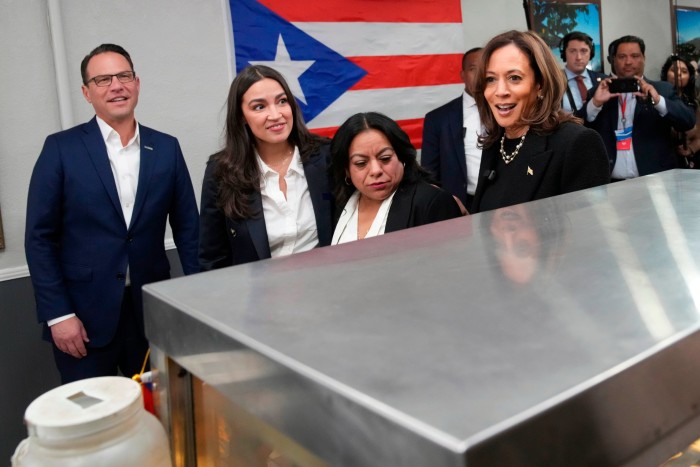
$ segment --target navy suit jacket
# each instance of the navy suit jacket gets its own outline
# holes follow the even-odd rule
[[[271,257],[265,221],[263,215],[262,197],[259,191],[251,193],[249,199],[253,211],[261,214],[249,219],[233,219],[226,217],[217,204],[218,184],[214,176],[215,162],[210,161],[207,165],[203,181],[201,199],[199,261],[203,270],[209,270],[251,262]],[[323,144],[303,165],[316,220],[319,246],[330,245],[332,238],[332,228],[334,200],[331,194],[329,174],[327,170],[330,158],[329,144]]]
[[[432,173],[440,183],[443,189],[455,196],[469,209],[467,198],[467,170],[464,146],[463,111],[463,97],[461,96],[428,113],[424,119],[423,138],[421,153],[421,165]]]
[[[695,115],[693,110],[681,101],[674,91],[670,83],[647,80],[665,100],[668,112],[664,117],[660,116],[653,106],[641,98],[637,99],[634,116],[632,138],[636,164],[640,176],[646,175],[678,167],[678,161],[671,129],[673,128],[679,131],[689,131],[695,124]],[[585,125],[596,130],[602,136],[608,154],[611,172],[614,167],[617,155],[615,131],[618,126],[618,99],[613,98],[604,104],[602,109],[593,122],[588,122],[586,118],[586,106],[575,113],[584,119]],[[592,96],[597,88],[597,86],[588,92]]]
[[[140,168],[136,197],[130,226],[126,226],[106,148],[97,121],[93,120],[48,137],[34,168],[29,186],[25,238],[25,249],[35,295],[38,318],[41,323],[73,312],[82,321],[90,341],[87,346],[98,347],[108,344],[115,334],[118,325],[128,265],[136,314],[142,316],[141,285],[168,278],[170,268],[164,248],[166,222],[168,216],[183,269],[186,274],[197,272],[198,219],[196,202],[189,174],[177,139],[140,125]],[[43,337],[51,339],[47,325]]]

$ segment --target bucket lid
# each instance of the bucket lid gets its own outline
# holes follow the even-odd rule
[[[49,391],[35,399],[25,411],[25,421],[30,436],[34,436],[40,439],[49,440],[73,439],[98,432],[116,425],[129,418],[143,408],[141,388],[137,382],[125,377],[108,376],[85,379],[66,384]]]

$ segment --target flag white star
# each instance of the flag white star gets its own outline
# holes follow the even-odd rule
[[[286,80],[293,95],[303,103],[307,104],[306,99],[299,80],[300,76],[316,62],[312,60],[292,60],[280,33],[276,54],[274,61],[249,61],[254,65],[265,65],[275,69],[283,75]]]

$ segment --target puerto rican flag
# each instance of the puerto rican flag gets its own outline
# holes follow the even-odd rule
[[[461,59],[465,49],[460,0],[321,0],[230,0],[235,53],[236,73],[250,64],[264,64],[276,69],[284,75],[303,112],[308,127],[318,134],[332,136],[339,125],[357,112],[379,111],[398,121],[417,148],[421,148],[423,117],[427,112],[459,96],[464,86],[460,79]]]

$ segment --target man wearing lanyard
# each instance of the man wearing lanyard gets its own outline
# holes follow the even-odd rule
[[[682,102],[674,92],[671,83],[651,81],[644,78],[645,44],[641,38],[634,36],[624,36],[609,44],[608,59],[612,67],[613,77],[602,80],[594,90],[588,103],[575,114],[585,119],[586,124],[600,133],[605,143],[611,167],[611,180],[617,181],[659,172],[678,167],[671,130],[687,131],[695,125],[695,116],[692,110]],[[635,92],[612,92],[610,88],[613,78],[629,78],[637,81],[639,90]]]

